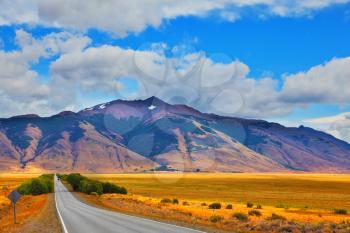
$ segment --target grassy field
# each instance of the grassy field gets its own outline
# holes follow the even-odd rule
[[[279,232],[286,229],[290,232],[347,232],[350,228],[350,175],[320,174],[252,174],[188,173],[181,174],[171,173],[157,173],[153,174],[86,174],[89,178],[116,183],[127,188],[129,195],[107,194],[96,196],[81,194],[82,198],[97,205],[101,205],[112,210],[133,214],[195,227],[204,227],[204,231],[213,232],[220,230],[226,232]],[[237,220],[234,215],[238,213],[248,216],[248,221]],[[221,203],[222,209],[211,209],[207,206],[215,202]],[[271,217],[277,215],[289,221],[277,222]],[[335,213],[334,209],[341,209],[349,214]],[[259,212],[259,216],[249,215],[251,211]],[[247,206],[247,202],[253,202],[253,207]],[[234,206],[230,209],[225,208],[230,204]],[[178,199],[178,203],[174,203],[173,199]]]
[[[53,204],[53,196],[44,195],[36,196],[23,196],[17,204],[17,223],[15,226],[13,223],[13,211],[11,203],[7,198],[7,196],[9,193],[23,182],[29,179],[40,176],[40,174],[9,174],[0,173],[0,232],[8,233],[21,232],[39,232],[38,228],[42,227],[42,223],[38,223],[36,219],[42,211],[47,204],[48,197],[51,198]],[[51,207],[52,210],[47,210],[46,213],[42,214],[41,218],[47,218],[51,216],[56,213],[54,207]],[[58,223],[55,228],[49,229],[49,232],[60,232],[56,229],[60,229]],[[51,222],[54,222],[56,217],[53,215]],[[43,230],[40,230],[40,232],[48,232]],[[47,224],[51,223],[47,220]]]
[[[0,210],[2,206],[9,205],[10,201],[6,198],[9,193],[23,182],[31,178],[39,176],[38,174],[16,174],[0,173]]]
[[[103,175],[99,174],[86,176],[104,181],[110,181],[126,187],[131,193],[149,197],[162,198],[166,197],[184,199],[191,201],[213,202],[215,201],[222,202],[245,203],[249,201],[268,206],[294,208],[305,208],[327,210],[332,210],[335,208],[344,208],[350,210],[350,175],[316,174],[215,174],[198,173],[194,174],[117,174]]]

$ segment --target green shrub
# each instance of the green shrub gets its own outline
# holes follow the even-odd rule
[[[99,196],[99,194],[95,192],[91,192],[90,195],[97,196]]]
[[[272,213],[271,217],[268,219],[273,220],[280,220],[285,221],[286,219],[286,218],[280,215],[273,213]]]
[[[172,203],[172,200],[168,198],[165,198],[161,200],[161,203]]]
[[[123,194],[127,194],[127,190],[123,187],[121,187],[117,185],[112,183],[106,182],[107,183],[102,183],[103,187],[103,193],[114,193]]]
[[[67,181],[67,179],[68,175],[66,174],[57,174],[57,177],[61,180]]]
[[[263,214],[259,211],[257,210],[252,210],[247,213],[251,216],[255,216],[259,217]]]
[[[67,176],[67,181],[72,187],[74,191],[81,191],[83,190],[79,190],[80,184],[80,183],[82,180],[86,180],[87,178],[83,176],[78,173],[72,173]]]
[[[249,208],[251,208],[255,205],[251,202],[247,202],[246,206]]]
[[[226,207],[226,209],[233,209],[233,205],[232,204],[228,204]]]
[[[259,203],[256,208],[257,209],[262,209],[262,207]]]
[[[234,213],[232,216],[238,220],[243,222],[248,221],[248,217],[247,215],[243,213],[237,212],[238,213]]]
[[[219,203],[213,203],[209,205],[209,209],[221,209],[221,204]]]
[[[79,190],[80,191],[87,194],[96,193],[99,195],[103,194],[103,187],[101,182],[96,181],[92,180],[86,180],[88,179],[80,181]]]
[[[83,176],[78,173],[72,173],[68,175],[59,175],[59,177],[64,178],[66,179],[69,184],[71,184],[72,187],[74,191],[79,191],[88,194],[90,194],[94,192],[100,195],[104,193],[113,193],[126,194],[128,193],[126,188],[117,185],[109,182],[105,182],[105,183],[95,180],[91,180],[86,177]]]
[[[345,209],[334,209],[334,213],[336,214],[343,215],[347,215],[348,213],[349,212]]]
[[[48,174],[46,175],[41,175],[40,177],[32,179],[21,184],[19,188],[18,187],[18,192],[22,194],[23,195],[37,195],[49,193],[54,191],[53,176]]]
[[[214,215],[212,216],[211,216],[209,220],[211,221],[209,222],[218,223],[216,222],[220,222],[225,218],[222,216],[218,215]]]
[[[175,198],[176,199],[173,199],[172,203],[175,204],[179,204],[179,200]]]
[[[52,174],[44,174],[37,178],[41,181],[47,186],[48,190],[50,193],[54,191],[54,181],[53,183],[54,175]]]

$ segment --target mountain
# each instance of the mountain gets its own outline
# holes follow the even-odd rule
[[[116,172],[137,172],[158,170],[245,172],[277,172],[294,171],[317,172],[350,172],[350,145],[325,133],[305,127],[288,128],[281,125],[260,120],[253,120],[220,116],[212,114],[206,114],[184,105],[171,105],[155,97],[144,100],[127,101],[118,100],[88,108],[76,113],[66,111],[50,117],[40,117],[36,115],[24,115],[0,120],[0,171],[67,171],[107,173]]]

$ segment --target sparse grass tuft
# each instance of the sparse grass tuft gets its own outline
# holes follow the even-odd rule
[[[246,206],[249,208],[251,208],[255,205],[251,202],[247,202]]]
[[[185,201],[181,204],[184,206],[189,206],[189,203],[186,201]]]
[[[165,198],[160,201],[160,202],[164,204],[165,203],[172,203],[172,200],[168,198]]]
[[[231,216],[234,216],[232,217],[238,220],[244,222],[249,220],[247,219],[249,219],[247,215],[243,213],[238,212],[236,213],[235,213]]]
[[[211,216],[209,220],[211,221],[209,222],[215,223],[220,222],[225,218],[223,216],[219,215],[215,215]]]
[[[251,216],[255,216],[259,217],[263,214],[258,210],[252,210],[247,213]]]
[[[349,212],[345,209],[334,209],[334,213],[336,214],[343,215],[347,215],[348,213]]]
[[[271,217],[268,218],[268,220],[280,220],[285,221],[286,219],[286,218],[280,215],[273,213],[272,213]]]
[[[219,203],[213,203],[209,205],[209,209],[221,209],[221,204]]]

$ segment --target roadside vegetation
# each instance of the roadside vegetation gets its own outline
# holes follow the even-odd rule
[[[42,175],[37,178],[33,178],[28,181],[23,182],[17,189],[18,192],[23,195],[34,195],[34,196],[43,194],[52,193],[54,190],[54,186],[53,179],[54,175],[52,174],[46,174]]]
[[[113,183],[107,182],[103,182],[96,180],[90,179],[78,173],[72,173],[68,175],[58,175],[58,177],[62,180],[67,181],[72,187],[74,191],[76,191],[91,195],[114,194],[112,193],[119,194],[126,194],[128,193],[126,188],[122,187],[119,186]]]
[[[53,233],[58,233],[61,229],[57,218],[56,217],[56,212],[54,204],[54,198],[52,194],[33,195],[28,193],[37,193],[36,188],[34,188],[39,181],[41,187],[39,191],[46,191],[53,187],[49,182],[53,181],[53,175],[44,175],[39,177],[39,174],[16,174],[0,173],[0,233],[19,233],[39,232],[44,233],[48,232]],[[16,204],[17,225],[13,223],[13,206],[9,199],[7,198],[8,194],[14,190],[26,186],[25,194],[22,197]]]

